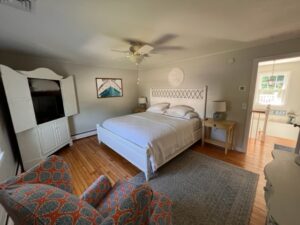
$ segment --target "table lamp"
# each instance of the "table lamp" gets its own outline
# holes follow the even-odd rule
[[[147,98],[145,97],[139,97],[138,99],[138,103],[140,108],[146,108],[147,102]]]
[[[213,115],[213,119],[216,120],[225,120],[226,118],[226,102],[224,101],[213,101],[213,111],[214,111]]]

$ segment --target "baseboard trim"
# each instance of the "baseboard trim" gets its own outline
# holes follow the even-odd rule
[[[88,131],[73,135],[72,136],[72,140],[76,140],[84,138],[91,136],[93,136],[97,134],[97,130],[96,129],[94,130]]]

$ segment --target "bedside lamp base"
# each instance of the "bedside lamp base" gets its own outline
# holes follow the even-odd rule
[[[147,109],[147,104],[139,104],[139,108],[143,109]]]
[[[213,115],[213,119],[217,121],[221,121],[226,119],[226,113],[224,112],[215,112]]]

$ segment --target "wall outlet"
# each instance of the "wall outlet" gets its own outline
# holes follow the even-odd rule
[[[247,110],[247,103],[242,103],[242,108],[243,110]]]

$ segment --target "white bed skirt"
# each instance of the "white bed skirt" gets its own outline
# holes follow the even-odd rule
[[[126,159],[138,168],[145,173],[146,180],[149,180],[154,173],[153,173],[151,165],[150,158],[149,149],[145,149],[121,137],[102,127],[101,125],[97,124],[97,134],[99,143],[104,143],[117,153]],[[164,163],[166,163],[181,153],[186,150],[195,143],[201,139],[202,129],[197,129],[199,130],[194,131],[194,141],[187,146],[185,146],[170,157]]]

